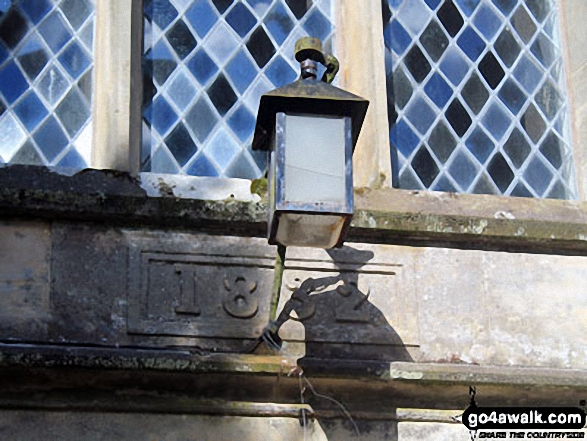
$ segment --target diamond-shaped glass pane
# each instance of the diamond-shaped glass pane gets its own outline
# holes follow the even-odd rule
[[[433,61],[437,62],[441,57],[448,46],[449,40],[447,36],[439,24],[435,21],[431,21],[420,37],[420,39],[422,46],[432,59]],[[390,25],[393,26],[396,22],[400,26],[398,21],[393,20]]]
[[[413,168],[416,173],[426,188],[428,188],[436,178],[439,172],[439,168],[433,158],[429,152],[425,147],[421,147],[414,157],[412,162]]]
[[[568,127],[569,121],[564,69],[559,33],[556,2],[543,0],[383,0],[383,32],[385,48],[387,99],[393,179],[401,188],[537,197],[576,198],[576,187]]]
[[[457,141],[445,123],[440,121],[431,132],[428,143],[431,149],[442,163],[446,163],[457,145]]]
[[[327,52],[334,43],[333,0],[309,1],[285,0],[145,0],[144,5],[144,84],[143,119],[145,130],[142,158],[143,170],[204,176],[238,177],[252,179],[264,175],[266,167],[266,153],[250,151],[260,97],[268,91],[293,81],[298,77],[299,67],[293,56],[294,41],[303,36],[322,38]]]
[[[95,18],[95,0],[3,0],[2,4],[0,26],[0,152],[3,162],[83,168],[88,165],[91,155],[91,119],[93,80],[93,37],[88,42],[88,30],[92,31]]]

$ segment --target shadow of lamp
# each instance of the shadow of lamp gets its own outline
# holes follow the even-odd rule
[[[295,58],[300,63],[301,75],[297,81],[269,92],[261,97],[253,142],[253,149],[267,151],[269,155],[268,186],[268,243],[278,245],[278,255],[275,268],[276,274],[270,309],[270,323],[263,334],[263,338],[272,348],[281,348],[276,321],[285,257],[286,246],[313,247],[327,249],[342,246],[350,226],[354,210],[353,189],[352,157],[369,104],[367,100],[331,85],[339,69],[338,60],[332,55],[323,53],[321,40],[314,38],[306,37],[296,41]],[[318,80],[318,63],[326,68],[322,77]]]

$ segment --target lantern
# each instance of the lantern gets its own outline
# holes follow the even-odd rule
[[[262,95],[253,142],[253,150],[267,150],[269,154],[268,187],[269,208],[268,217],[268,243],[288,246],[299,246],[329,248],[342,245],[353,215],[353,197],[352,156],[368,106],[368,101],[330,84],[338,70],[338,61],[331,55],[323,56],[320,39],[304,38],[296,42],[296,59],[300,62],[302,71],[300,80]],[[327,68],[321,80],[317,78],[318,62]]]

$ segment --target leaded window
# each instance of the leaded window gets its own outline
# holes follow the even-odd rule
[[[547,0],[384,0],[384,33],[392,162],[396,186],[408,189],[429,189],[442,191],[569,199],[576,198],[573,157],[569,141],[569,124],[556,2]]]
[[[0,162],[83,168],[90,163],[92,130],[93,48],[95,9],[94,0],[0,0]]]
[[[145,50],[143,59],[144,81],[142,171],[203,176],[233,177],[254,179],[263,175],[266,168],[266,154],[251,151],[251,143],[260,96],[267,91],[294,81],[298,76],[296,64],[292,56],[296,39],[308,35],[322,39],[328,49],[332,46],[333,28],[331,0],[248,0],[244,1],[222,0],[147,0],[144,7]]]

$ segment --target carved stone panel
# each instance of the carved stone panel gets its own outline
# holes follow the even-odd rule
[[[130,333],[158,335],[225,338],[257,338],[269,320],[269,299],[274,277],[272,247],[263,246],[255,239],[217,238],[189,235],[171,235],[156,237],[131,236],[129,252],[129,287],[128,328]],[[250,248],[241,242],[249,242]]]
[[[303,251],[289,250],[280,301],[280,309],[292,310],[291,319],[282,326],[280,334],[284,340],[292,342],[300,341],[334,344],[377,345],[388,346],[419,346],[418,310],[413,261],[402,255],[391,255],[381,252],[385,247],[361,245],[359,250],[346,246],[342,249],[329,252],[318,250]],[[318,281],[325,280],[324,285],[308,295],[292,295],[301,283],[310,278]]]

